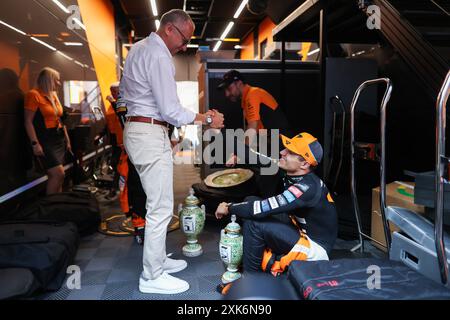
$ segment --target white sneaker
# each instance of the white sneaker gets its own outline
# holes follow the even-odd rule
[[[177,260],[167,257],[163,265],[163,268],[165,272],[170,273],[175,273],[184,270],[187,266],[187,262],[184,260]]]
[[[164,271],[159,277],[153,280],[146,280],[141,276],[139,280],[139,288],[140,292],[145,293],[170,294],[174,294],[181,293],[189,289],[189,284],[185,281],[177,278],[170,275]]]

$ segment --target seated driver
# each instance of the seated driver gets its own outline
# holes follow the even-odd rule
[[[243,272],[261,271],[270,272],[275,276],[285,271],[292,260],[314,261],[319,260],[328,260],[328,256],[336,240],[338,224],[335,206],[326,186],[314,172],[323,155],[323,149],[318,140],[308,133],[301,133],[291,139],[281,135],[285,149],[280,152],[279,166],[285,173],[283,179],[284,188],[280,193],[266,199],[254,197],[247,197],[243,203],[221,203],[218,207],[215,214],[218,219],[231,213],[243,219]],[[223,292],[227,291],[227,287],[223,285]]]

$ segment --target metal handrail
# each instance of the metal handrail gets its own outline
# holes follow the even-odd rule
[[[359,99],[360,94],[366,87],[381,83],[386,83],[386,90],[382,100],[380,109],[381,115],[381,123],[380,127],[381,135],[381,151],[380,174],[381,181],[380,184],[380,209],[382,217],[386,241],[386,247],[389,252],[391,239],[390,232],[385,212],[386,199],[386,190],[385,186],[386,182],[385,173],[385,137],[386,115],[386,107],[392,92],[392,81],[388,78],[380,78],[363,82],[358,88],[355,93],[350,107],[351,123],[351,192],[355,213],[359,236],[361,252],[363,252],[364,248],[363,236],[372,240],[374,240],[367,236],[362,232],[361,217],[356,195],[355,163],[355,136],[354,131],[355,127],[354,118],[354,113],[356,105]]]
[[[342,113],[342,121],[341,125],[342,130],[339,148],[339,152],[340,156],[334,179],[331,186],[331,190],[334,192],[336,187],[337,181],[341,170],[343,159],[343,154],[345,139],[345,123],[346,119],[345,108],[343,102],[338,95],[337,95],[330,98],[330,102],[331,106],[336,105],[340,106],[340,110]],[[332,135],[334,138],[336,133],[337,119],[337,114],[336,110],[333,110],[333,131]],[[331,157],[327,172],[327,180],[328,180],[333,166],[334,158],[334,154],[332,154]],[[334,153],[335,150],[335,144],[334,146],[335,141],[333,139],[333,144],[332,149]]]
[[[448,269],[443,232],[443,218],[444,176],[444,170],[447,160],[445,156],[445,142],[446,120],[446,106],[450,92],[450,71],[449,71],[440,90],[436,103],[436,158],[435,156],[436,164],[435,180],[436,186],[435,211],[435,222],[434,226],[435,236],[435,243],[442,284],[446,285],[448,280]]]

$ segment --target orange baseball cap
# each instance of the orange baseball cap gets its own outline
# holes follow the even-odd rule
[[[283,145],[289,150],[303,157],[309,164],[313,166],[317,166],[321,162],[323,155],[323,150],[321,145],[315,137],[308,133],[304,132],[297,135],[291,139],[283,135],[281,135]]]

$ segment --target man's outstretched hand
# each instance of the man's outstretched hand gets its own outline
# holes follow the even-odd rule
[[[220,129],[224,127],[224,115],[217,110],[216,109],[212,109],[207,112],[208,113],[212,116],[213,121],[211,125],[210,125],[211,127],[216,129]]]
[[[220,203],[215,213],[216,218],[219,219],[223,219],[221,218],[229,214],[228,205],[226,202],[221,202],[223,203]]]

